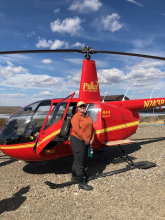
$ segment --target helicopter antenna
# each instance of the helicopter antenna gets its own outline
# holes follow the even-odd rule
[[[102,102],[103,103],[106,95],[108,91],[109,90],[107,90],[104,95]]]
[[[125,101],[125,97],[130,87],[130,85],[127,89],[125,94],[122,100],[123,101]]]
[[[153,92],[155,89],[154,87],[151,93],[150,98],[151,99]]]

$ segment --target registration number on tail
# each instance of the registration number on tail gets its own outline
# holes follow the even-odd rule
[[[163,99],[159,99],[161,100],[152,100],[144,101],[144,107],[142,108],[146,108],[155,107],[161,106],[165,104],[165,100]]]

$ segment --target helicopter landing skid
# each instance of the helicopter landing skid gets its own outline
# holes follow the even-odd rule
[[[118,144],[118,146],[120,149],[125,155],[126,156],[128,165],[126,167],[130,169],[138,168],[139,169],[148,169],[152,167],[154,167],[157,165],[154,163],[146,161],[142,161],[134,163],[130,157],[128,155],[123,149],[120,144],[119,146]]]
[[[156,164],[151,162],[146,161],[142,161],[140,162],[134,163],[131,158],[130,159],[127,153],[126,153],[120,145],[118,145],[120,149],[125,155],[126,156],[128,165],[125,168],[108,172],[92,176],[87,179],[86,178],[86,182],[90,182],[88,181],[93,180],[100,178],[113,175],[116,174],[122,173],[136,168],[141,169],[148,169],[156,166]],[[73,180],[75,181],[70,181],[59,184],[54,183],[47,181],[44,183],[50,187],[50,189],[65,188],[63,187],[74,185],[79,183],[78,180]]]

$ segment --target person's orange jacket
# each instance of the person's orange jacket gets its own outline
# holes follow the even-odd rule
[[[86,114],[84,118],[80,112],[78,112],[72,117],[71,122],[73,129],[73,133],[71,134],[82,140],[87,141],[87,138],[90,142],[90,140],[94,141],[94,133],[93,124],[92,120],[88,114]]]

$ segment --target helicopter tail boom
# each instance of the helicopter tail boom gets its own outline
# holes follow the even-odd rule
[[[154,98],[150,99],[146,99],[132,100],[116,101],[112,103],[111,101],[111,104],[114,104],[116,106],[128,109],[132,111],[140,111],[144,110],[151,109],[158,107],[165,106],[165,98]]]

